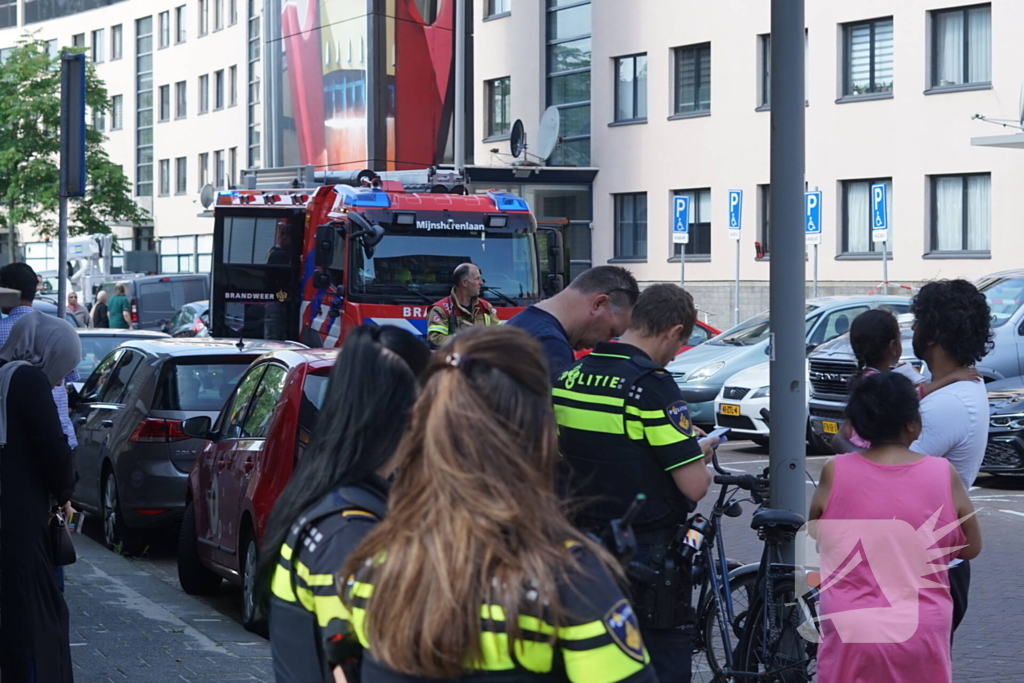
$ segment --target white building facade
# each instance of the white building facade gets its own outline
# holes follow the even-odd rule
[[[680,280],[679,248],[670,238],[674,195],[691,197],[685,279],[712,324],[725,328],[733,322],[736,246],[728,234],[728,191],[743,190],[740,272],[742,316],[766,309],[771,249],[768,218],[770,99],[770,12],[769,1],[646,0],[631,2],[552,0],[482,0],[474,24],[476,98],[477,165],[509,165],[507,136],[511,122],[521,118],[533,143],[545,107],[560,107],[562,141],[549,159],[550,164],[594,167],[590,207],[582,212],[572,254],[594,264],[619,263],[630,268],[642,283]],[[866,293],[883,279],[881,244],[871,240],[869,189],[880,182],[888,187],[890,282],[912,284],[939,277],[971,277],[1023,265],[1020,225],[1024,209],[1024,150],[971,146],[972,137],[1013,133],[971,118],[976,114],[1017,121],[1024,76],[1023,3],[1009,0],[970,5],[950,0],[867,0],[849,3],[806,0],[806,181],[808,190],[821,190],[823,235],[818,254],[819,293]]]

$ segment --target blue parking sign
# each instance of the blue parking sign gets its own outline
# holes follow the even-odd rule
[[[742,190],[730,190],[728,194],[729,200],[729,237],[733,239],[740,239],[741,224],[742,218]]]
[[[822,193],[819,191],[805,192],[805,239],[808,244],[820,244],[822,227],[821,226],[821,211]]]
[[[674,209],[672,233],[673,237],[673,243],[682,244],[687,244],[689,235],[689,202],[690,198],[687,196],[674,196]]]
[[[887,204],[886,187],[884,183],[871,185],[872,217],[872,242],[886,242],[888,239],[888,227]]]

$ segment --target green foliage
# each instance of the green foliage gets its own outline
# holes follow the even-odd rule
[[[60,56],[50,56],[46,42],[25,34],[0,67],[0,152],[0,226],[30,227],[44,235],[55,236],[57,231],[56,218],[59,182],[60,64]],[[120,166],[111,162],[103,147],[105,135],[89,126],[87,130],[86,143],[87,184],[86,197],[69,199],[69,234],[109,233],[108,224],[118,222],[140,225],[148,221],[148,214],[132,200],[132,186]],[[107,113],[110,106],[106,89],[90,61],[87,67],[86,99],[90,111]],[[69,48],[70,52],[84,52],[84,48]]]

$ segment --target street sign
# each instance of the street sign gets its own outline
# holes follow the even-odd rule
[[[886,188],[885,184],[880,184],[871,185],[872,207],[872,242],[888,242],[888,224],[887,209]]]
[[[674,196],[674,212],[672,234],[674,244],[688,244],[689,240],[689,202],[690,198],[687,196]]]
[[[821,209],[822,193],[819,191],[805,192],[805,244],[820,244],[821,240]]]
[[[730,190],[728,194],[729,198],[729,238],[739,240],[741,233],[742,209],[742,190]]]

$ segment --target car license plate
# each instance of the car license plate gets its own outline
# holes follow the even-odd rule
[[[837,434],[839,426],[837,422],[829,421],[823,421],[822,426],[824,433],[829,434]]]
[[[735,416],[740,416],[740,406],[736,405],[726,404],[722,404],[720,407],[720,413],[724,415]]]

